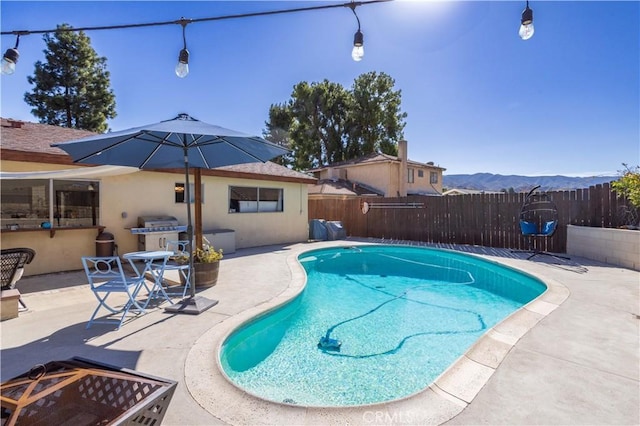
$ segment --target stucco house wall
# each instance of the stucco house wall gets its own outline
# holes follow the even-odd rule
[[[361,164],[357,164],[349,166],[343,166],[339,168],[347,171],[346,179],[364,184],[381,191],[385,194],[388,194],[396,188],[398,179],[397,180],[398,171],[392,172],[392,164],[385,162],[378,162],[380,163]],[[394,170],[398,170],[397,166]]]
[[[306,184],[265,180],[203,176],[202,181],[204,187],[202,211],[203,230],[216,229],[231,229],[235,230],[236,248],[241,248],[304,241],[308,238],[308,212]],[[138,236],[129,230],[138,226],[138,217],[149,215],[167,215],[176,217],[180,224],[187,224],[186,203],[175,203],[175,183],[184,183],[184,174],[140,171],[129,174],[92,179],[100,181],[100,200],[99,225],[105,227],[104,231],[113,234],[119,254],[138,250]],[[95,241],[100,229],[57,228],[51,238],[51,231],[38,229],[16,232],[3,230],[0,235],[2,247],[30,247],[37,251],[34,260],[25,270],[25,276],[46,273],[82,269],[80,256],[96,255]],[[283,188],[283,212],[229,213],[229,186],[241,186],[271,188]],[[50,169],[43,164],[8,161],[0,161],[0,168],[6,172],[40,171],[69,169],[74,167],[54,165]]]
[[[407,183],[407,189],[409,193],[429,193],[436,192],[442,195],[443,189],[442,183],[443,177],[442,169],[434,167],[433,168],[421,166],[410,162],[407,167],[414,170],[414,183]],[[430,183],[430,178],[431,172],[437,173],[438,178],[438,182],[433,184]],[[423,176],[419,177],[419,170],[423,171]]]
[[[303,191],[300,183],[279,182],[275,181],[202,176],[203,188],[202,221],[203,230],[216,229],[231,229],[235,230],[236,248],[242,248],[283,243],[305,241],[308,237],[308,212],[306,186]],[[167,215],[176,217],[181,224],[187,224],[186,203],[175,203],[174,192],[175,183],[184,183],[184,175],[142,171],[137,173],[106,178],[102,182],[101,195],[101,206],[109,206],[103,209],[103,224],[107,226],[106,231],[113,233],[120,252],[133,251],[137,250],[137,236],[131,233],[127,228],[137,227],[138,216],[157,215]],[[283,188],[284,212],[229,213],[229,186],[241,186],[271,188]],[[128,187],[127,191],[119,190]],[[121,217],[124,211],[126,218]]]

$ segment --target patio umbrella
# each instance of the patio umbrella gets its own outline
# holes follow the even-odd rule
[[[190,202],[189,168],[211,168],[255,162],[264,162],[289,152],[280,146],[258,137],[227,129],[197,120],[186,114],[180,114],[176,118],[140,127],[88,137],[77,140],[51,145],[67,152],[77,164],[132,166],[141,169],[166,169],[185,168],[185,188],[189,242],[193,243],[193,232]],[[166,309],[174,312],[199,313],[217,303],[195,295],[194,277],[191,273],[190,297]],[[193,256],[190,256],[190,268],[193,272]],[[195,191],[201,190],[196,186]]]

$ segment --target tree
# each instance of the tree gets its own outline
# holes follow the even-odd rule
[[[637,208],[640,208],[640,166],[630,167],[627,164],[623,163],[625,169],[619,172],[621,176],[618,180],[612,183],[613,189],[617,191],[620,196],[627,198],[632,205]]]
[[[352,90],[348,90],[338,83],[327,81],[309,83],[304,81],[295,85],[290,99],[287,103],[272,105],[269,112],[269,119],[266,123],[267,129],[262,133],[267,139],[277,143],[282,143],[282,137],[286,134],[286,144],[292,151],[290,166],[298,170],[304,170],[351,159],[374,152],[381,152],[393,155],[397,155],[397,143],[403,136],[405,113],[400,112],[401,91],[393,91],[394,81],[387,74],[371,72],[360,76],[354,81]]]
[[[265,122],[266,128],[263,132],[263,137],[268,140],[286,148],[290,146],[289,130],[291,126],[292,120],[289,108],[286,104],[276,104],[270,106],[269,115],[270,120]],[[273,160],[274,162],[285,166],[289,166],[293,164],[293,155],[283,155]]]
[[[359,76],[355,81],[352,87],[352,92],[354,99],[354,107],[351,114],[349,127],[350,131],[350,154],[357,156],[377,151],[391,155],[397,155],[397,143],[402,138],[405,125],[404,120],[408,115],[400,111],[401,97],[401,90],[394,91],[395,80],[385,73],[378,74],[374,71]],[[358,149],[362,150],[360,153],[354,152]]]
[[[110,87],[110,75],[106,68],[106,58],[98,56],[90,44],[90,39],[82,32],[68,31],[73,27],[63,24],[58,26],[54,34],[45,34],[43,38],[46,44],[45,55],[46,62],[36,61],[34,75],[27,78],[29,83],[35,85],[32,92],[25,93],[25,102],[34,108],[30,111],[43,123],[65,127],[82,129],[101,133],[107,131],[107,120],[116,116],[115,107],[115,97]]]

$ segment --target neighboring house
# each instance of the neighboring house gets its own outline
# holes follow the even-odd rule
[[[319,179],[318,183],[309,187],[309,198],[349,197],[367,195],[379,195],[385,197],[403,197],[409,195],[442,195],[442,175],[445,168],[435,166],[432,162],[426,163],[415,162],[407,159],[407,141],[400,141],[398,145],[398,156],[376,153],[355,159],[314,169],[307,171]]]
[[[453,188],[455,189],[450,189],[443,192],[443,195],[460,195],[481,194],[501,194],[504,192],[500,191],[479,190],[467,189],[459,189]]]
[[[74,164],[67,153],[49,144],[92,136],[93,132],[4,119],[1,122],[0,169],[2,173],[0,229],[2,248],[29,247],[37,251],[35,259],[25,270],[26,275],[81,269],[80,256],[96,255],[98,233],[104,230],[114,235],[119,254],[138,250],[138,237],[129,230],[138,226],[138,217],[161,215],[174,216],[182,226],[187,224],[184,194],[184,170],[144,171],[133,168],[110,166],[83,166]],[[308,239],[307,185],[317,182],[314,178],[271,162],[222,167],[202,171],[203,202],[202,207],[203,229],[230,229],[235,231],[235,247],[240,248],[304,241]],[[40,226],[47,222],[53,226],[50,230]]]

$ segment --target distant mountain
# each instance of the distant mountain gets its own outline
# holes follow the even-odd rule
[[[582,189],[598,184],[606,183],[617,180],[617,176],[572,177],[563,176],[559,175],[555,176],[535,176],[503,175],[487,173],[478,173],[474,174],[465,174],[443,175],[443,186],[447,189],[467,189],[497,191],[512,188],[517,192],[526,192],[538,185],[541,186],[540,190],[547,191]]]

